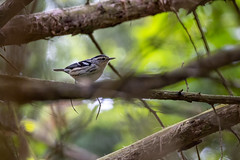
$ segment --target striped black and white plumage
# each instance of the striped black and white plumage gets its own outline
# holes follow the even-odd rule
[[[85,60],[75,63],[72,64],[63,69],[54,69],[54,71],[62,71],[67,73],[75,79],[76,83],[80,83],[91,82],[96,81],[102,74],[106,66],[110,60],[114,59],[116,58],[109,58],[108,56],[104,55],[99,55],[89,59]]]

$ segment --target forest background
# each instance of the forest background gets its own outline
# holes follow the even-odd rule
[[[141,100],[118,96],[114,97],[100,96],[100,103],[94,98],[81,98],[72,100],[72,105],[70,98],[63,100],[59,99],[30,101],[18,103],[19,99],[9,100],[1,99],[0,117],[1,121],[0,148],[1,155],[7,159],[95,159],[116,151],[163,129],[156,117],[157,115],[166,128],[177,123],[192,117],[212,108],[208,103],[183,101],[173,100],[162,100],[143,98],[148,107],[144,106]],[[127,21],[115,26],[97,30],[89,34],[78,34],[58,36],[58,33],[53,33],[51,37],[26,43],[15,43],[16,45],[5,45],[1,43],[1,54],[5,59],[0,59],[1,75],[22,76],[52,81],[65,82],[74,84],[73,79],[66,74],[53,72],[53,68],[62,68],[74,62],[90,58],[100,54],[92,40],[95,40],[105,54],[116,59],[111,62],[115,69],[123,76],[134,76],[163,74],[186,66],[191,62],[197,61],[198,57],[188,36],[173,10],[172,11]],[[235,1],[214,1],[198,7],[194,11],[202,25],[201,29],[206,37],[210,50],[214,55],[224,50],[230,50],[238,49],[240,36],[239,19],[240,14]],[[177,94],[184,92],[214,95],[229,95],[229,89],[238,100],[240,93],[240,73],[239,60],[218,70],[223,76],[227,83],[227,87],[222,84],[217,72],[198,77],[194,76],[170,85],[164,86],[161,90],[172,91]],[[236,159],[240,156],[237,136],[240,130],[239,125],[235,125],[232,129],[214,133],[203,138],[201,143],[197,145],[199,154],[197,154],[196,146],[182,152],[173,152],[167,155],[164,159],[199,159],[214,160],[219,158],[228,159]],[[198,54],[202,57],[206,57],[206,48],[195,16],[191,11],[180,9],[177,14],[189,33],[196,46]],[[83,5],[87,2],[78,0],[53,0],[39,1],[35,0],[23,9],[19,14],[27,16],[33,13]],[[112,71],[108,66],[103,75],[98,81],[119,80],[118,75]],[[6,93],[3,86],[7,79],[1,78],[2,85],[0,88],[1,96]],[[100,105],[101,107],[100,114],[96,117]],[[100,0],[92,3],[101,3]],[[220,104],[216,102],[211,104]]]

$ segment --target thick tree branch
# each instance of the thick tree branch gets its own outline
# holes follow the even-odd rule
[[[240,55],[240,49],[233,49],[229,50],[219,51],[219,53],[206,58],[201,59],[197,61],[195,61],[189,64],[184,67],[162,74],[148,76],[128,77],[126,78],[122,81],[114,81],[108,82],[106,86],[102,85],[102,88],[109,89],[117,88],[118,91],[124,92],[137,95],[137,94],[141,94],[147,90],[160,88],[176,83],[190,77],[199,77],[208,75],[211,71],[217,68],[230,64],[234,61],[239,61]]]
[[[218,121],[217,123],[216,115],[212,109],[207,111],[189,119],[185,120],[167,128],[134,143],[124,148],[103,157],[98,160],[113,160],[117,159],[124,160],[144,160],[146,159],[153,160],[161,158],[172,152],[177,150],[181,150],[187,146],[194,144],[206,136],[216,132],[219,130]],[[221,125],[222,129],[227,129],[240,122],[240,110],[239,105],[226,105],[224,106],[219,106],[216,110],[219,117],[221,121]]]
[[[0,5],[0,28],[1,28],[14,16],[19,12],[26,6],[34,0],[6,0],[5,2]]]
[[[167,11],[171,11],[170,7],[175,9],[176,11],[180,8],[184,8],[190,11],[200,5],[204,4],[211,0],[175,0],[167,1],[145,0],[134,0],[122,1],[112,0],[108,0],[88,5],[78,6],[70,8],[56,9],[51,11],[38,13],[29,15],[22,15],[14,17],[2,30],[2,35],[0,41],[0,46],[25,43],[36,40],[43,39],[50,37],[59,36],[63,35],[70,34],[74,35],[80,33],[88,34],[93,32],[93,31],[101,28],[112,27],[121,23],[127,21],[133,20]]]
[[[122,97],[127,98],[131,97],[150,98],[147,92],[152,89],[158,89],[178,82],[190,77],[196,77],[203,76],[207,75],[210,71],[223,66],[230,64],[235,61],[240,61],[240,49],[233,49],[229,50],[221,51],[217,54],[195,61],[184,67],[162,74],[154,75],[150,75],[134,77],[126,77],[121,80],[106,81],[95,83],[89,86],[80,86],[73,84],[69,84],[65,83],[41,80],[28,78],[8,76],[4,75],[0,75],[0,99],[3,100],[22,101],[26,102],[36,100],[46,100],[67,99],[82,98],[86,99],[100,97]],[[185,96],[180,93],[178,99],[184,99],[190,101],[188,98],[191,95]],[[219,99],[219,97],[212,97],[212,102],[219,100],[219,103],[223,103]],[[201,101],[201,98],[197,99],[197,95],[193,96],[191,100]],[[206,95],[205,99],[208,103],[212,103],[211,102],[207,96]],[[231,98],[233,99],[229,98],[229,101],[234,99],[236,103],[236,97]],[[151,95],[157,97],[156,91],[155,93]]]

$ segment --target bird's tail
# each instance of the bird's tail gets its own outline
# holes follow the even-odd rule
[[[64,69],[53,69],[53,71],[64,71]]]

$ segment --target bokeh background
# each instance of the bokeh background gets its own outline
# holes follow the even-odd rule
[[[95,99],[89,100],[73,100],[73,104],[79,114],[74,111],[69,100],[36,102],[14,106],[15,113],[11,109],[0,107],[0,122],[9,126],[24,127],[26,133],[19,135],[7,133],[8,136],[0,134],[0,153],[7,159],[11,159],[15,149],[20,151],[28,160],[37,159],[70,159],[61,151],[61,146],[66,144],[86,150],[100,157],[119,149],[162,129],[154,117],[138,100],[108,99],[100,98],[102,108],[99,116],[96,121],[97,110],[99,103]],[[197,57],[187,35],[178,21],[174,13],[162,13],[157,15],[123,23],[114,27],[95,31],[94,35],[106,55],[117,58],[111,62],[122,75],[133,74],[137,75],[146,74],[160,74],[178,68],[196,59]],[[73,79],[65,73],[53,72],[53,68],[62,68],[72,63],[96,56],[99,52],[87,35],[66,36],[56,37],[46,40],[41,40],[18,46],[7,46],[0,49],[0,53],[4,55],[19,69],[15,71],[0,58],[0,73],[5,74],[19,74],[30,77],[63,82],[74,83]],[[197,9],[198,14],[211,49],[214,52],[223,48],[230,48],[240,44],[240,18],[233,6],[231,1],[215,1]],[[179,101],[161,100],[146,100],[157,113],[165,125],[169,126],[211,108],[211,106],[203,103],[191,103]],[[216,78],[216,74],[212,73],[211,77],[201,78],[188,78],[189,91],[220,95],[228,93]],[[21,14],[27,14],[61,8],[82,5],[86,1],[76,0],[48,0],[42,1],[38,0],[23,10]],[[199,147],[201,159],[206,160],[215,160],[220,158],[219,139],[219,133],[205,137]],[[193,15],[184,10],[180,10],[179,15],[190,33],[201,55],[205,54],[203,43]],[[235,136],[227,131],[223,131],[223,139],[224,159],[239,159],[239,145]],[[230,67],[225,67],[221,69],[224,76],[230,83],[235,95],[240,95],[240,73],[239,64],[234,64]],[[108,66],[99,81],[118,78]],[[182,89],[186,90],[185,81],[163,88],[167,90],[178,91]],[[183,152],[188,159],[198,159],[194,148]],[[173,153],[166,159],[178,159],[177,154]],[[240,131],[239,125],[234,127],[236,132]],[[0,105],[5,106],[1,101]],[[21,150],[18,148],[26,148]]]

